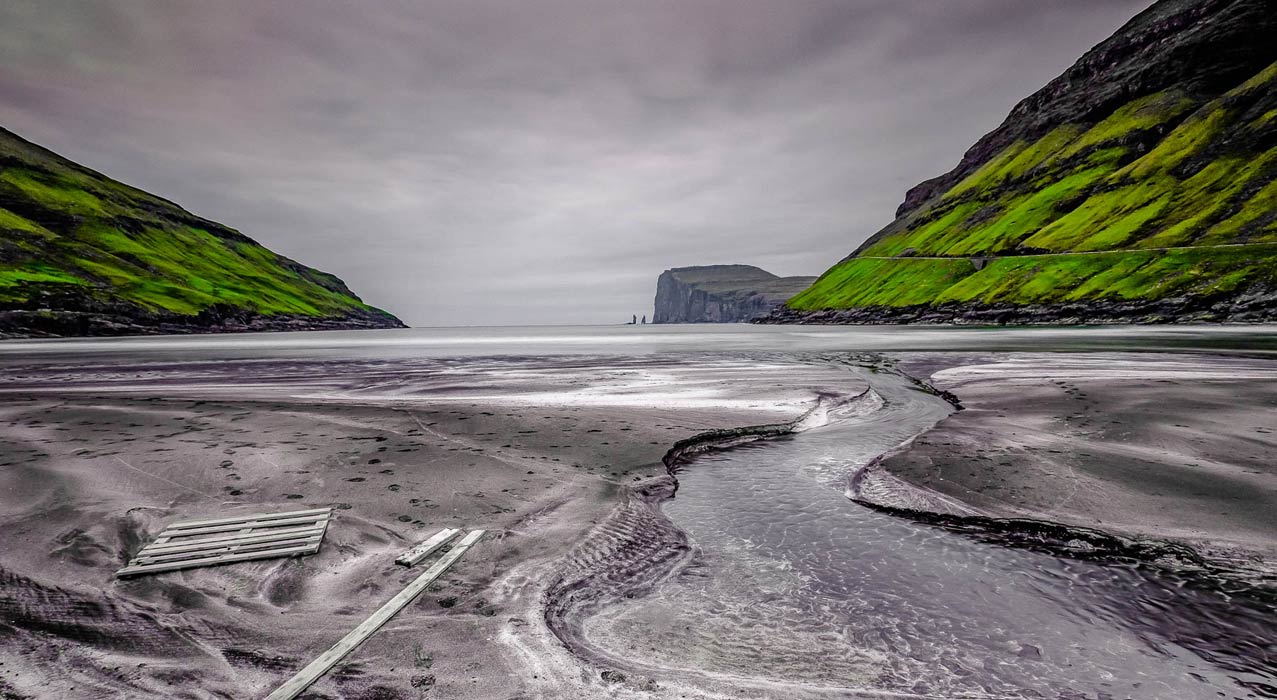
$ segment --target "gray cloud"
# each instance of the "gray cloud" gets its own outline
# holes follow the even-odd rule
[[[720,0],[376,2],[6,0],[0,7],[0,124],[64,155],[243,231],[274,250],[343,277],[361,296],[417,325],[613,322],[649,311],[657,273],[673,265],[749,262],[781,274],[818,274],[887,222],[907,187],[953,167],[965,148],[999,123],[1013,104],[1051,78],[1140,9],[1144,0],[912,0]]]

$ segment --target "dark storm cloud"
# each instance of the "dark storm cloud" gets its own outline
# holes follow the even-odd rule
[[[783,274],[818,274],[887,222],[908,187],[954,166],[964,149],[999,122],[1014,103],[1057,74],[1142,7],[1142,0],[981,0],[703,1],[229,2],[8,0],[0,6],[0,124],[65,155],[244,231],[269,247],[344,278],[365,299],[417,324],[611,322],[649,311],[657,273],[672,266],[743,261]]]

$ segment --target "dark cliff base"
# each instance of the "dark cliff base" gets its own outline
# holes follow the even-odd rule
[[[770,324],[844,324],[854,325],[887,324],[1027,325],[1145,324],[1200,323],[1260,323],[1277,322],[1277,292],[1263,289],[1240,296],[1214,299],[1198,297],[1165,299],[1153,301],[1095,301],[1060,304],[1015,305],[1005,304],[972,304],[922,305],[899,307],[869,307],[804,311],[782,307],[752,322]]]
[[[182,334],[399,328],[408,327],[392,315],[376,311],[353,311],[346,315],[319,317],[286,314],[262,315],[238,309],[215,309],[193,316],[136,312],[120,309],[98,310],[0,310],[0,338],[63,337]]]

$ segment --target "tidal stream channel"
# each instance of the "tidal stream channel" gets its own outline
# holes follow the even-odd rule
[[[697,456],[680,470],[678,492],[660,508],[692,545],[688,560],[645,595],[602,608],[582,624],[583,636],[596,654],[626,668],[661,676],[685,674],[767,694],[788,692],[819,697],[1068,698],[1138,698],[1163,699],[1277,697],[1272,592],[1175,564],[1026,547],[993,531],[963,532],[872,510],[847,498],[848,479],[855,469],[933,426],[953,407],[896,374],[853,368],[873,391],[832,415],[829,423],[793,435]]]

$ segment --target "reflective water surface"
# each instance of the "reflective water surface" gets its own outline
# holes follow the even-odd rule
[[[898,692],[908,696],[959,698],[1007,697],[1146,698],[1272,697],[1277,691],[1273,598],[1229,594],[1227,586],[1151,566],[1102,564],[1005,546],[868,510],[843,497],[847,471],[916,434],[949,413],[948,405],[893,375],[861,373],[885,400],[882,408],[777,442],[761,443],[701,458],[680,473],[680,490],[663,509],[701,551],[697,563],[648,596],[600,614],[586,626],[591,641],[619,656],[639,648],[658,665],[738,678],[757,677],[795,681],[795,689]]]
[[[301,357],[383,358],[392,357],[469,357],[503,355],[537,356],[561,354],[636,355],[679,352],[876,351],[938,351],[1223,350],[1277,353],[1277,325],[1187,326],[1135,326],[1008,328],[897,326],[775,326],[738,324],[706,325],[572,326],[441,328],[111,338],[0,340],[0,358],[46,358],[87,355],[103,360],[149,357],[171,359],[207,359]]]

